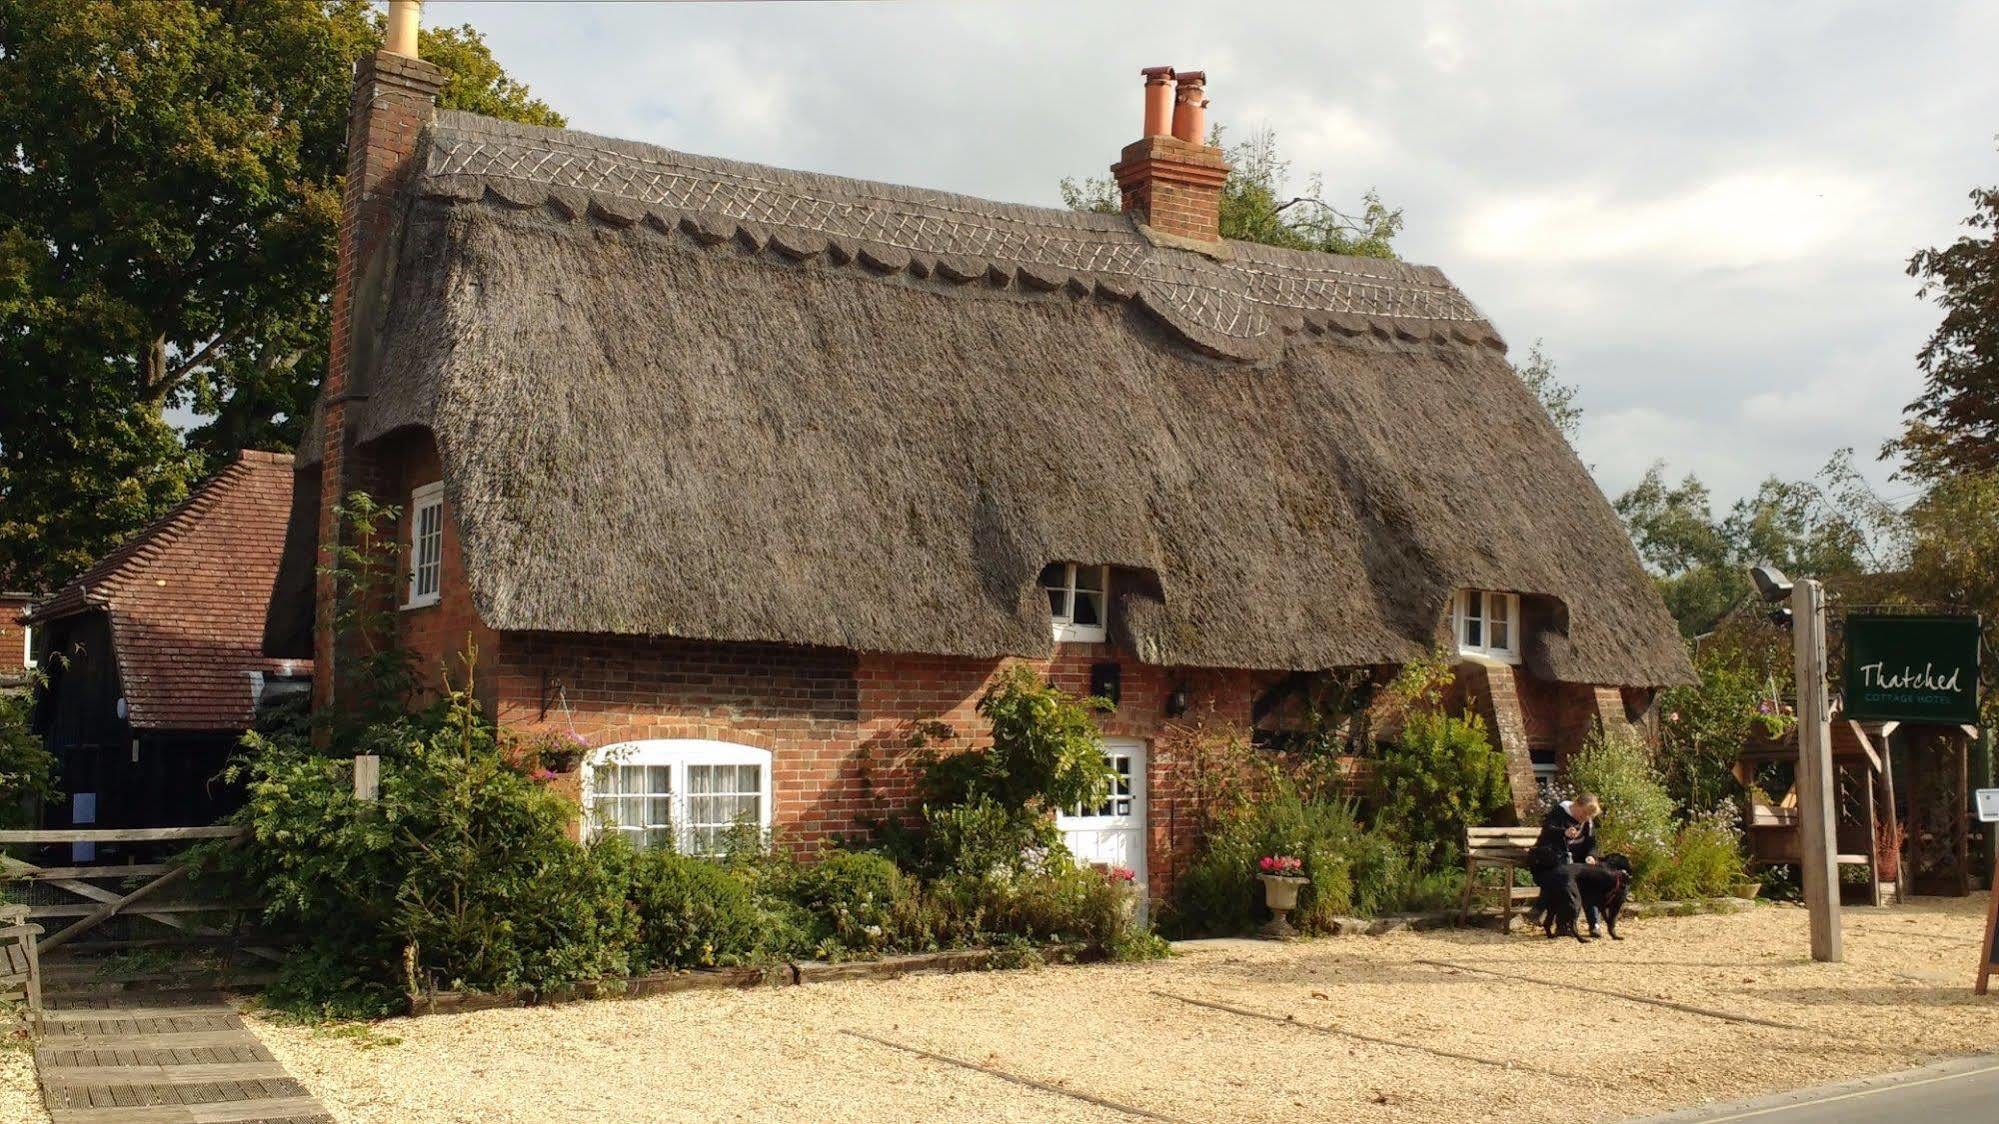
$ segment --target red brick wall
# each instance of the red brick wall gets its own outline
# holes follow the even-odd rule
[[[347,167],[344,177],[337,266],[330,307],[330,357],[321,392],[323,437],[315,612],[314,706],[336,705],[340,650],[354,638],[338,636],[334,627],[335,593],[328,571],[343,533],[336,507],[352,491],[378,492],[382,486],[366,456],[356,456],[347,434],[346,411],[357,373],[349,368],[354,303],[369,275],[371,262],[387,244],[395,219],[395,199],[445,76],[440,67],[418,60],[381,52],[360,61],[350,102]]]
[[[872,654],[781,645],[511,632],[496,638],[497,718],[516,731],[578,732],[594,747],[651,738],[706,738],[769,749],[773,756],[773,822],[782,837],[801,850],[911,809],[923,753],[987,745],[988,733],[974,708],[989,682],[1009,661],[936,656]],[[1246,729],[1256,677],[1244,673],[1180,672],[1122,661],[1121,705],[1098,720],[1107,736],[1148,739],[1148,863],[1153,893],[1165,896],[1194,846],[1189,793],[1163,711],[1167,693],[1185,680],[1197,705],[1212,699],[1218,714]],[[1035,665],[1058,686],[1074,695],[1088,692],[1091,664],[1115,658],[1107,645],[1066,645],[1056,658]],[[448,569],[445,602],[455,599]]]
[[[12,682],[20,678],[25,670],[25,628],[18,619],[30,601],[25,595],[0,594],[0,683]]]
[[[490,710],[497,702],[496,687],[500,635],[479,620],[467,582],[455,517],[448,496],[444,502],[440,567],[440,601],[430,606],[397,609],[400,642],[414,655],[420,682],[427,692],[439,692],[448,681],[462,688],[468,675],[464,655],[474,652],[475,694]],[[377,466],[378,501],[403,509],[395,530],[401,559],[396,594],[398,605],[407,599],[407,554],[411,541],[410,495],[418,487],[441,480],[442,471],[434,441],[426,431],[386,439],[368,450]]]

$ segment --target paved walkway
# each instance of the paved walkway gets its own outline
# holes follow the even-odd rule
[[[290,1076],[220,997],[170,998],[120,995],[66,1000],[46,1011],[46,1032],[36,1051],[36,1066],[52,1124],[238,1124],[255,1121],[331,1124],[327,1110]]]
[[[1950,1060],[1917,1069],[1727,1104],[1703,1106],[1638,1121],[1633,1124],[1718,1124],[1753,1120],[1760,1124],[1908,1124],[1914,1120],[1948,1124],[1999,1118],[1999,1055]]]

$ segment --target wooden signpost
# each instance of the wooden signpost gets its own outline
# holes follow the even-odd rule
[[[1803,889],[1809,913],[1811,954],[1816,962],[1839,962],[1843,960],[1838,872],[1836,866],[1834,781],[1830,741],[1830,700],[1827,679],[1825,593],[1820,581],[1798,580],[1792,590],[1794,661],[1797,697],[1799,757],[1796,790],[1799,798]]]
[[[1999,858],[1995,858],[1993,877],[1988,894],[1990,900],[1981,956],[1975,988],[1976,995],[1987,995],[1989,978],[1999,967]],[[1976,808],[1978,819],[1985,823],[1999,823],[1999,789],[1979,789],[1976,794]]]

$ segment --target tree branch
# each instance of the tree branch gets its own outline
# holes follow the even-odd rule
[[[159,391],[163,393],[177,384],[200,365],[216,349],[225,347],[241,334],[242,329],[240,323],[227,327],[212,338],[194,353],[165,375]]]

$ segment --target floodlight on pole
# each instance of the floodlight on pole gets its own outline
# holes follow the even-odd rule
[[[1779,569],[1774,566],[1766,564],[1751,568],[1750,575],[1762,600],[1772,603],[1784,601],[1790,597],[1795,584]]]

